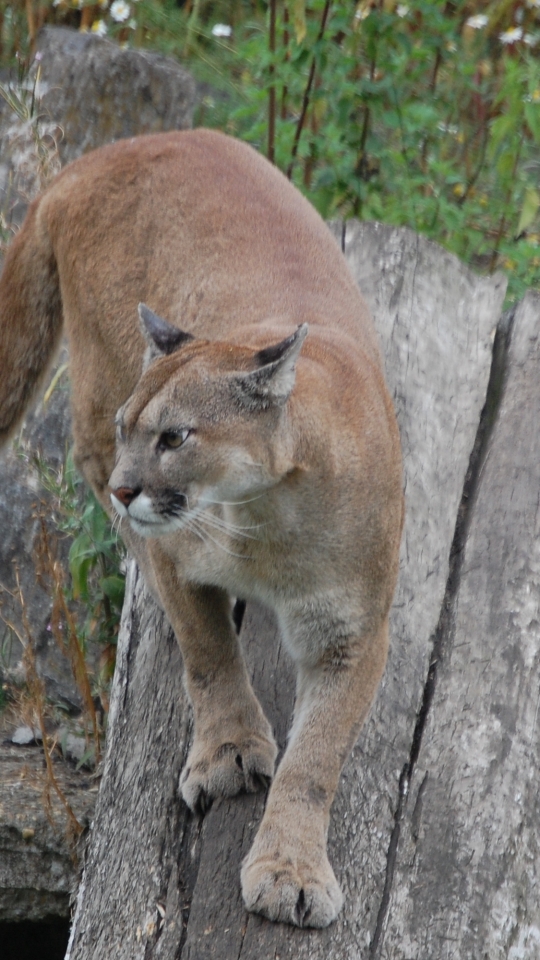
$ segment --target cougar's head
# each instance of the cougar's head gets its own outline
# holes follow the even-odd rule
[[[305,324],[280,343],[257,351],[236,345],[198,340],[167,323],[142,304],[138,309],[148,346],[145,358],[145,370],[134,392],[117,414],[117,462],[110,479],[111,497],[114,508],[123,517],[128,518],[134,530],[142,536],[157,536],[178,530],[211,503],[239,503],[256,497],[276,484],[292,467],[284,441],[284,409],[295,382],[296,362],[308,328]]]

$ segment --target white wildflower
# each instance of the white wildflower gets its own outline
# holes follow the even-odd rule
[[[466,26],[467,26],[473,29],[481,29],[488,25],[488,17],[485,15],[479,14],[469,17],[466,22]]]
[[[454,125],[447,124],[443,122],[438,122],[437,127],[440,131],[444,133],[448,133],[454,136],[458,135],[458,126]]]
[[[212,35],[219,38],[224,37],[229,38],[232,34],[232,26],[220,23],[216,23],[212,28]]]
[[[114,0],[111,6],[110,11],[112,18],[117,22],[124,22],[130,17],[130,6],[123,0]]]
[[[534,9],[540,9],[540,0],[526,0],[526,3],[527,7]]]
[[[97,36],[102,37],[107,34],[107,26],[105,22],[101,19],[93,22],[91,29],[91,31],[97,35]]]
[[[396,11],[397,15],[401,18],[405,18],[408,14],[410,9],[407,5],[403,4],[399,4],[396,9]]]
[[[523,36],[523,41],[527,46],[532,47],[536,46],[540,39],[539,35],[535,34],[527,33]]]
[[[522,39],[523,35],[523,30],[519,27],[514,28],[510,28],[505,31],[499,35],[499,39],[501,43],[505,45],[509,45],[517,42]]]

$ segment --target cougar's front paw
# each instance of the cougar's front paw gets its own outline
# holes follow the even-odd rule
[[[314,857],[314,850],[303,851],[299,844],[278,843],[275,837],[272,843],[258,836],[242,867],[241,876],[243,899],[248,910],[261,914],[273,921],[285,922],[302,927],[325,927],[335,920],[341,908],[343,900],[342,894],[324,850],[320,848]]]
[[[180,778],[180,790],[183,798],[191,810],[202,815],[208,811],[214,800],[220,797],[231,797],[241,792],[251,793],[268,789],[273,776],[277,749],[274,741],[254,734],[243,738],[237,738],[217,744],[194,743]]]

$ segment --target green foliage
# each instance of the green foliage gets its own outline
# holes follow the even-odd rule
[[[325,217],[353,215],[399,225],[407,225],[437,241],[479,269],[491,271],[500,266],[509,271],[509,299],[513,299],[538,282],[540,259],[538,228],[538,148],[540,144],[540,67],[534,50],[540,38],[540,10],[524,3],[496,4],[416,0],[407,5],[391,3],[334,4],[322,39],[319,34],[324,0],[307,2],[306,35],[301,44],[283,19],[287,7],[280,3],[276,34],[284,39],[273,56],[269,53],[266,32],[256,28],[237,51],[249,66],[243,73],[243,90],[248,102],[233,111],[228,129],[265,151],[266,145],[268,89],[274,83],[279,110],[276,118],[275,161],[285,172],[290,171],[294,139],[312,65],[316,73],[291,177]]]
[[[89,640],[106,646],[116,644],[118,630],[124,595],[125,577],[122,569],[125,551],[107,515],[93,494],[85,485],[74,467],[72,454],[68,453],[64,467],[58,472],[53,470],[42,460],[36,461],[42,485],[53,497],[54,527],[71,541],[68,558],[70,581],[64,588],[66,599],[78,612],[78,639],[84,651]]]
[[[540,111],[540,3],[531,0],[412,0],[405,5],[392,0],[333,0],[277,0],[273,3],[256,0],[189,0],[179,5],[177,0],[63,0],[37,5],[31,22],[32,0],[24,6],[0,0],[3,59],[9,62],[17,45],[24,54],[24,16],[28,21],[26,36],[32,36],[40,19],[104,33],[126,45],[150,47],[186,62],[204,89],[195,123],[220,128],[247,140],[264,152],[271,150],[275,160],[326,217],[357,216],[410,227],[438,241],[478,269],[490,272],[501,266],[509,272],[509,299],[516,299],[529,286],[537,285],[540,265],[539,179]],[[269,103],[274,90],[276,134],[269,145]],[[276,11],[275,50],[270,50],[269,25],[271,5]]]

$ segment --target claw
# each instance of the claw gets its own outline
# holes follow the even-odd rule
[[[297,920],[298,926],[302,927],[306,918],[309,914],[310,910],[306,906],[304,890],[301,889],[298,897],[295,909],[295,913]]]
[[[198,795],[196,802],[194,806],[194,811],[200,816],[204,817],[208,813],[212,806],[213,802],[213,798],[208,795],[204,790],[201,790]]]
[[[271,777],[267,775],[260,772],[254,772],[252,776],[256,792],[257,791],[267,792],[271,784]]]

